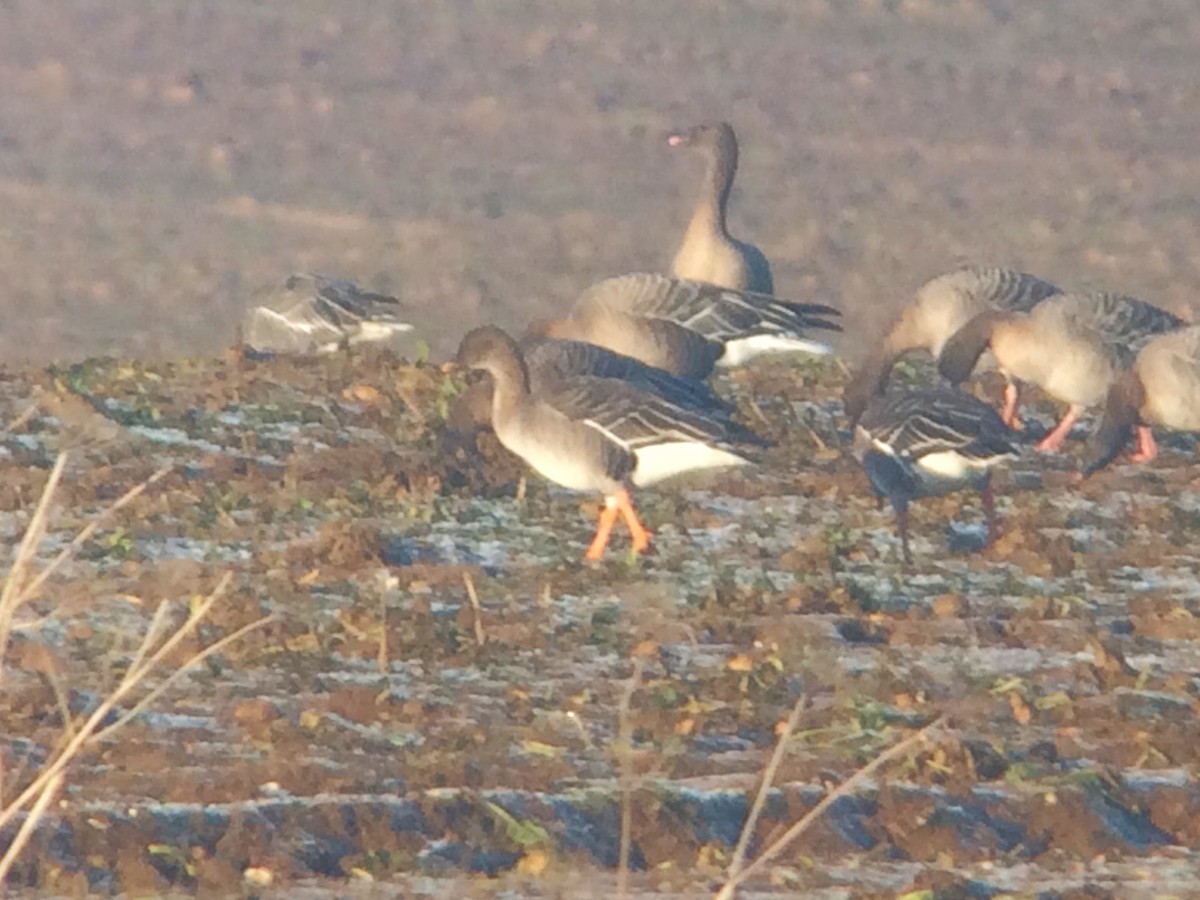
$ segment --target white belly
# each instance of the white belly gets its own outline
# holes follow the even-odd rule
[[[750,461],[728,450],[696,442],[681,441],[644,448],[637,452],[637,462],[632,481],[637,486],[649,485],[684,473],[724,467],[746,465]]]

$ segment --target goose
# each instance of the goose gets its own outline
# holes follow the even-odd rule
[[[844,390],[843,401],[846,414],[853,426],[872,398],[884,392],[891,369],[900,358],[912,350],[926,350],[935,360],[949,338],[976,315],[993,310],[1028,311],[1047,298],[1062,293],[1058,287],[1033,275],[1005,267],[967,267],[930,279],[917,292],[913,301],[903,309],[890,330],[867,356]],[[1017,393],[1006,386],[1003,418],[1011,427],[1016,421]]]
[[[1126,295],[1104,292],[1059,294],[1038,304],[1029,313],[992,311],[980,314],[956,332],[942,347],[938,371],[954,385],[966,380],[983,350],[989,349],[1010,382],[1033,382],[1054,398],[1069,405],[1058,424],[1035,446],[1041,453],[1057,452],[1084,409],[1102,404],[1117,373],[1130,365],[1137,350],[1152,336],[1180,328],[1185,323],[1167,311]]]
[[[706,170],[700,193],[682,243],[674,259],[671,271],[677,278],[707,282],[724,287],[770,295],[774,293],[773,277],[766,257],[757,247],[731,237],[727,230],[726,215],[728,201],[738,163],[738,144],[733,128],[726,122],[703,124],[667,136],[671,147],[690,147],[701,151],[706,160]]]
[[[1200,326],[1190,326],[1157,336],[1144,344],[1131,367],[1117,375],[1109,389],[1102,421],[1092,438],[1092,451],[1083,468],[1083,475],[1089,475],[1109,465],[1129,441],[1136,426],[1138,450],[1129,458],[1132,463],[1145,462],[1156,458],[1158,450],[1150,426],[1157,425],[1180,431],[1200,431]]]
[[[265,295],[263,304],[248,309],[242,323],[241,342],[253,351],[263,353],[325,354],[359,343],[387,341],[397,334],[413,330],[413,326],[400,320],[402,305],[395,298],[363,290],[348,280],[307,273],[296,273]]]
[[[808,330],[840,331],[839,311],[826,305],[794,303],[764,295],[651,273],[634,273],[606,279],[590,287],[578,298],[568,318],[540,322],[537,329],[542,336],[593,343],[678,375],[704,380],[718,367],[737,367],[764,353],[795,352],[828,355],[833,352],[829,345],[805,335]]]
[[[580,376],[563,378],[550,393],[533,394],[529,370],[519,345],[503,330],[488,325],[469,332],[461,342],[456,359],[461,368],[486,372],[493,382],[491,424],[501,444],[527,462],[539,475],[570,490],[599,492],[606,497],[594,537],[585,554],[585,560],[601,559],[619,515],[631,533],[633,554],[644,552],[650,544],[650,533],[640,521],[629,494],[632,488],[648,485],[685,472],[750,464],[749,451],[766,444],[759,436],[724,417],[678,405],[620,380]]]
[[[1018,437],[987,404],[959,390],[938,386],[930,389],[892,393],[873,398],[856,425],[856,447],[875,495],[889,500],[895,511],[905,562],[912,563],[908,539],[908,505],[912,499],[948,493],[968,486],[981,492],[990,545],[997,532],[993,497],[990,485],[990,468],[1019,454],[1014,442]]]

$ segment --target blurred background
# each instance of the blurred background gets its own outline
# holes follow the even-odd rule
[[[114,3],[105,0],[4,0],[0,19],[0,362],[46,361],[104,354],[153,357],[209,354],[232,342],[238,317],[254,293],[301,268],[344,276],[403,298],[436,357],[450,353],[463,329],[488,320],[510,327],[563,306],[596,279],[639,269],[666,269],[682,235],[701,173],[700,158],[665,146],[668,130],[723,118],[737,127],[743,151],[731,217],[732,233],[758,244],[773,262],[779,295],[843,304],[855,333],[875,333],[923,280],[966,262],[1015,265],[1069,287],[1111,287],[1189,314],[1200,287],[1200,14],[1193,0],[1064,0],[1035,4],[1014,0],[362,0],[338,5],[304,0]],[[865,341],[846,341],[851,356]]]

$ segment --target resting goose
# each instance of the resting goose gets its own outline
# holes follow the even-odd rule
[[[738,163],[738,144],[733,128],[725,123],[697,125],[689,130],[668,135],[668,144],[673,147],[688,147],[700,150],[706,158],[706,170],[700,193],[682,243],[674,259],[671,272],[678,278],[707,282],[724,287],[771,295],[775,292],[770,266],[764,254],[754,245],[737,240],[729,235],[726,222],[727,205]]]
[[[915,498],[948,493],[968,486],[981,491],[987,523],[989,545],[996,535],[994,504],[990,486],[990,467],[1019,454],[1013,442],[1018,437],[987,404],[959,390],[942,387],[884,395],[873,399],[856,424],[856,445],[863,451],[862,463],[876,495],[889,499],[895,511],[905,562],[912,562],[908,539],[908,503]]]
[[[362,290],[351,281],[306,273],[297,273],[289,277],[283,285],[270,291],[262,304],[248,310],[242,322],[241,340],[243,344],[260,353],[324,354],[359,343],[385,341],[400,333],[411,331],[413,326],[399,320],[403,305],[395,298]]]
[[[805,335],[808,330],[841,331],[834,319],[841,313],[825,305],[793,303],[763,295],[650,273],[635,273],[603,280],[581,294],[568,318],[539,323],[543,336],[593,343],[673,373],[702,380],[710,376],[716,367],[737,367],[762,354],[780,352],[832,353],[832,347]]]
[[[1056,452],[1084,409],[1102,404],[1114,377],[1131,363],[1135,353],[1150,337],[1182,327],[1182,320],[1166,311],[1132,297],[1106,292],[1060,294],[1039,304],[1028,313],[991,311],[975,317],[946,342],[939,358],[939,372],[955,385],[967,379],[981,353],[989,349],[1009,381],[1023,381],[1038,385],[1049,395],[1069,406],[1059,423],[1035,447],[1042,452]]]
[[[890,330],[870,353],[844,390],[844,409],[853,425],[872,398],[883,393],[891,370],[900,357],[911,351],[923,349],[936,359],[949,338],[975,316],[988,311],[1028,311],[1042,301],[1061,292],[1058,287],[1033,275],[1004,267],[968,267],[931,279],[919,289],[913,302],[904,308]],[[1015,423],[1017,396],[1015,389],[1006,388],[1004,420],[1010,425]]]
[[[1118,375],[1109,390],[1102,422],[1092,438],[1093,450],[1082,471],[1088,475],[1109,465],[1129,441],[1136,426],[1138,438],[1138,449],[1130,458],[1130,462],[1145,462],[1157,457],[1157,448],[1150,426],[1157,425],[1180,431],[1200,431],[1200,326],[1190,326],[1155,337],[1144,344],[1132,366]]]
[[[631,532],[634,554],[649,547],[650,535],[637,516],[629,494],[631,487],[648,485],[684,472],[747,464],[746,449],[765,444],[761,438],[725,417],[681,406],[621,381],[582,376],[563,379],[550,393],[536,394],[531,391],[530,373],[517,342],[499,328],[485,327],[468,332],[459,347],[458,365],[490,374],[493,383],[492,426],[500,442],[545,478],[573,490],[601,492],[606,498],[595,536],[585,555],[586,560],[601,558],[618,515],[623,518]]]

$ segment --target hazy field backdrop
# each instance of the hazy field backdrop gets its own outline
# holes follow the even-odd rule
[[[1193,1],[1068,0],[1034,4],[1012,0],[853,2],[849,0],[609,0],[415,0],[115,3],[98,0],[9,0],[0,5],[0,350],[6,363],[105,354],[167,356],[210,353],[227,344],[250,293],[300,268],[341,274],[402,296],[437,355],[449,353],[463,328],[485,319],[511,325],[553,310],[600,276],[668,265],[687,217],[701,164],[664,146],[665,131],[701,120],[726,119],[737,125],[743,148],[732,226],[772,258],[780,294],[842,303],[851,322],[879,328],[887,310],[926,278],[968,260],[1019,265],[1066,285],[1108,286],[1189,311],[1200,284],[1200,12]]]

